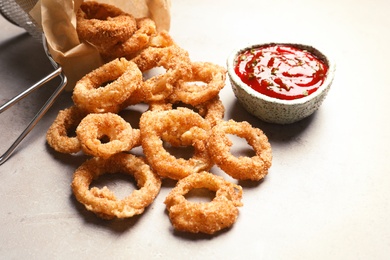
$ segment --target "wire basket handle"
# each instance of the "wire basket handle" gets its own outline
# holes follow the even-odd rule
[[[53,60],[48,51],[48,49],[45,38],[43,35],[43,44],[45,52],[53,66],[56,69],[51,73],[29,88],[13,98],[1,106],[0,107],[0,114],[6,110],[19,101],[41,87],[46,83],[58,76],[62,79],[59,85],[50,97],[34,117],[25,129],[8,149],[5,153],[0,156],[0,165],[2,165],[13,153],[17,147],[21,142],[35,126],[44,115],[49,109],[66,86],[67,82],[67,78],[63,73],[62,68]]]

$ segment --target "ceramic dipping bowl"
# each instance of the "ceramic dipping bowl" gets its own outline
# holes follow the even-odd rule
[[[306,118],[315,112],[321,105],[328,93],[333,81],[335,72],[335,63],[324,53],[312,46],[295,43],[261,43],[234,50],[229,56],[227,60],[227,66],[228,76],[230,80],[232,89],[240,104],[251,114],[266,122],[281,124],[290,124]],[[291,100],[285,100],[272,97],[262,94],[245,84],[235,72],[235,67],[238,61],[238,57],[241,53],[251,49],[272,45],[281,45],[294,47],[309,52],[324,63],[328,68],[326,75],[322,84],[315,92],[303,97]]]

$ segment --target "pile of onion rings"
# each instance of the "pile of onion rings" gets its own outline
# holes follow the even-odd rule
[[[74,172],[72,187],[76,199],[92,212],[105,219],[130,217],[143,212],[144,208],[151,204],[159,192],[162,180],[166,178],[176,180],[177,184],[165,200],[166,208],[173,226],[177,230],[195,233],[213,234],[234,224],[238,216],[238,207],[242,206],[242,187],[210,172],[215,164],[233,179],[258,181],[266,176],[272,163],[271,147],[265,134],[247,122],[224,121],[225,109],[219,95],[226,82],[226,69],[210,62],[195,62],[190,59],[188,52],[176,44],[166,30],[156,34],[154,22],[147,18],[134,19],[136,25],[121,33],[116,26],[133,18],[117,8],[95,3],[86,2],[79,11],[78,18],[80,38],[97,46],[107,63],[82,77],[76,84],[72,98],[75,105],[60,112],[47,133],[47,143],[58,152],[72,154],[82,153],[91,157]],[[108,188],[99,189],[90,187],[92,180],[106,173],[122,173],[134,175],[140,189],[123,200],[118,200]],[[230,153],[231,142],[227,135],[235,135],[245,139],[256,154],[251,158],[244,156],[236,157]],[[198,188],[205,188],[215,192],[215,198],[208,203],[189,202],[184,198],[188,192]],[[135,128],[120,115],[124,111],[140,104],[149,106],[139,119],[139,129]],[[119,21],[107,29],[112,41],[90,33],[96,33],[115,20]],[[185,158],[171,154],[171,149],[191,149],[191,156]],[[142,147],[142,159],[132,154],[134,147]],[[77,135],[70,136],[73,129]],[[158,69],[164,70],[155,74]]]
[[[89,1],[82,3],[76,15],[77,23],[76,31],[81,41],[86,41],[94,45],[100,49],[104,49],[109,48],[121,42],[125,41],[133,35],[137,29],[136,19],[131,15],[126,13],[114,6],[102,3],[98,3],[94,1]]]
[[[100,53],[103,60],[108,61],[121,57],[130,59],[137,55],[142,50],[149,46],[160,47],[165,47],[173,44],[173,40],[166,31],[157,32],[157,28],[154,21],[147,17],[136,18],[114,6],[108,4],[100,3],[93,1],[87,1],[82,3],[76,14],[77,23],[76,30],[80,40],[92,44]]]

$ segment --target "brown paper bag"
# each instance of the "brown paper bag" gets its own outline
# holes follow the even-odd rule
[[[41,26],[46,38],[51,56],[63,69],[64,73],[69,80],[65,90],[70,91],[74,88],[77,81],[86,74],[103,64],[101,57],[95,47],[87,43],[81,43],[78,38],[76,30],[76,13],[83,0],[39,0],[30,13],[33,19]],[[135,17],[150,17],[156,22],[157,30],[169,30],[170,24],[170,0],[99,0],[97,1],[110,4],[116,6],[126,12],[130,13]]]

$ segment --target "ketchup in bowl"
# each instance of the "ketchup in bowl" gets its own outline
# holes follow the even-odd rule
[[[289,100],[298,99],[309,95],[316,91],[324,82],[328,68],[324,62],[306,50],[300,49],[296,47],[288,45],[273,44],[273,45],[255,47],[242,52],[237,58],[235,68],[235,72],[243,82],[258,92],[267,96],[283,100]]]

